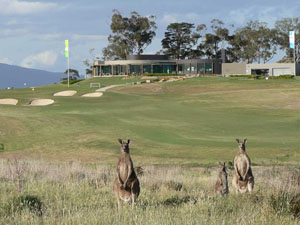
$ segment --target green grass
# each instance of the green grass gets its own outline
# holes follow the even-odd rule
[[[298,165],[300,160],[300,99],[300,80],[245,80],[241,78],[230,78],[208,77],[196,78],[175,82],[124,86],[109,90],[100,98],[83,98],[79,96],[97,89],[88,87],[91,82],[101,82],[103,86],[139,81],[139,77],[125,80],[120,77],[112,78],[95,78],[80,82],[80,86],[72,85],[70,89],[77,90],[78,94],[72,97],[53,97],[53,93],[67,89],[66,85],[61,84],[36,87],[34,92],[28,88],[24,89],[0,90],[0,98],[17,98],[21,102],[16,106],[0,106],[0,143],[4,144],[4,149],[0,149],[0,158],[15,157],[41,158],[49,160],[67,161],[78,160],[89,163],[99,162],[106,164],[114,164],[119,153],[118,138],[132,138],[131,151],[134,161],[139,164],[158,165],[185,165],[189,166],[202,165],[209,166],[214,165],[219,161],[228,161],[232,160],[237,150],[236,138],[248,138],[247,151],[253,162],[257,165]],[[35,107],[25,106],[32,98],[51,98],[55,100],[55,104],[44,107]]]

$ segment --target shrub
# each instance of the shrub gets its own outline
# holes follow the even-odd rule
[[[300,193],[296,193],[280,192],[282,193],[274,194],[273,194],[270,196],[269,203],[272,208],[276,213],[281,214],[290,214],[294,216],[295,217],[300,218]]]
[[[170,190],[181,191],[183,187],[183,185],[181,183],[173,181],[169,181],[165,183],[165,186],[168,187],[166,188]]]
[[[186,74],[181,74],[167,73],[150,73],[148,74],[142,74],[145,76],[183,76]]]
[[[29,211],[38,215],[39,216],[41,216],[43,214],[42,210],[43,204],[39,197],[30,195],[22,195],[18,197],[16,197],[10,200],[6,207],[6,210],[8,214],[12,214],[19,211],[26,209],[29,209]]]
[[[229,77],[240,78],[256,79],[263,79],[266,77],[262,75],[229,75]]]
[[[278,76],[270,76],[269,79],[293,79],[296,77],[293,75],[282,75]]]
[[[197,199],[190,197],[192,196],[187,196],[181,197],[175,196],[170,198],[169,198],[163,201],[162,200],[162,205],[171,206],[179,206],[179,205],[191,202],[191,203],[195,204],[197,203]]]
[[[71,85],[82,81],[82,79],[78,80],[70,80],[70,83]],[[61,84],[68,84],[68,81],[62,81]]]

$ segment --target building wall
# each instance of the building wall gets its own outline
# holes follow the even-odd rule
[[[283,63],[263,64],[256,64],[236,63],[223,63],[222,66],[222,74],[225,75],[245,74],[250,75],[252,74],[253,70],[269,70],[268,76],[274,76],[276,75],[274,70],[278,70],[276,71],[279,72],[279,70],[283,71],[282,75],[289,73],[285,71],[290,71],[289,74],[294,75],[300,75],[300,64],[297,65],[297,73],[295,73],[295,64],[293,63]]]
[[[295,64],[293,63],[275,63],[273,64],[247,64],[246,67],[246,74],[248,74],[250,75],[252,70],[267,69],[269,70],[269,76],[274,76],[273,69],[282,69],[284,70],[289,69],[292,75],[295,75]]]
[[[222,63],[222,74],[225,75],[231,75],[246,74],[246,65],[248,64],[244,63]]]

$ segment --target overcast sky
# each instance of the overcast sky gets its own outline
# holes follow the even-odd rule
[[[90,57],[88,49],[95,48],[97,54],[101,57],[102,48],[107,45],[107,37],[110,33],[110,23],[113,9],[118,9],[123,16],[129,16],[130,11],[136,11],[142,15],[155,15],[158,28],[156,36],[151,45],[146,49],[145,53],[154,53],[161,49],[160,43],[167,25],[173,22],[189,22],[197,24],[207,23],[214,18],[220,19],[229,24],[234,24],[236,28],[251,20],[257,20],[268,22],[271,26],[279,18],[300,16],[300,2],[296,0],[253,0],[249,1],[241,0],[216,0],[212,1],[192,0],[104,0],[0,0],[0,62],[51,71],[64,71],[66,67],[66,61],[64,57],[64,39],[70,39],[70,62],[71,68],[78,69],[83,74],[85,67],[81,61]]]

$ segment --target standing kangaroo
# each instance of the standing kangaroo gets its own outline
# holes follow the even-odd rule
[[[139,195],[140,191],[140,188],[139,181],[134,170],[133,163],[130,156],[129,151],[129,145],[130,141],[128,138],[127,142],[122,140],[123,139],[119,139],[119,143],[121,144],[121,152],[119,160],[117,166],[117,178],[115,179],[114,186],[114,192],[117,198],[118,208],[120,208],[120,200],[127,202],[132,204],[132,208],[133,208],[136,200]]]
[[[253,189],[254,187],[254,178],[252,172],[250,159],[246,152],[246,147],[247,139],[244,139],[244,141],[239,141],[241,140],[237,139],[236,140],[239,146],[239,150],[237,154],[234,159],[234,163],[235,173],[233,177],[232,183],[233,187],[235,187],[237,191],[243,193],[247,191],[247,189],[250,193]]]
[[[217,181],[215,185],[215,193],[223,196],[229,193],[228,184],[226,168],[226,164],[225,162],[223,163],[219,162],[219,168],[218,172],[219,172]]]

